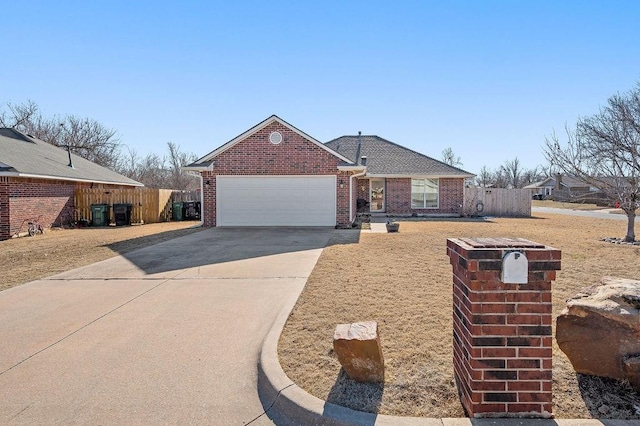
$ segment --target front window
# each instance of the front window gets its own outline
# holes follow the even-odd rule
[[[412,201],[412,208],[438,208],[439,202],[439,184],[438,179],[412,179],[411,183],[412,185],[411,193]]]

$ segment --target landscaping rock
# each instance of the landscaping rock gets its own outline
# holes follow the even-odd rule
[[[349,324],[337,324],[334,334],[334,351],[337,356],[340,363],[349,377],[359,382],[384,382],[384,361],[379,338],[377,331],[377,323],[374,321],[369,321]]]
[[[610,237],[605,237],[607,238],[602,238],[601,242],[602,241],[620,245],[631,245],[636,246],[640,245],[640,241],[626,241],[622,238]]]
[[[607,377],[621,380],[628,379],[632,385],[640,390],[640,281],[613,277],[604,277],[598,285],[586,288],[567,301],[567,308],[557,317],[556,339],[560,348],[567,356],[578,373]]]

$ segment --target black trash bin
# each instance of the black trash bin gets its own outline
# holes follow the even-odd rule
[[[110,206],[107,204],[92,204],[91,207],[92,219],[92,223],[91,221],[92,226],[109,226],[109,212]]]
[[[116,226],[122,226],[131,224],[131,218],[132,204],[127,203],[125,204],[114,204],[113,207],[115,222]]]
[[[188,201],[183,203],[184,217],[185,220],[198,220],[200,217],[200,202],[192,201]]]

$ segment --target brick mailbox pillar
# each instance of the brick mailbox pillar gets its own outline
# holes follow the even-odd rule
[[[522,239],[500,238],[462,238],[447,240],[447,250],[453,269],[453,320],[454,372],[463,406],[470,417],[492,417],[521,416],[550,417],[552,410],[552,307],[551,284],[560,268],[561,254],[559,250]]]

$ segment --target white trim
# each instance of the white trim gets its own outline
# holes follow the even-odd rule
[[[0,172],[0,176],[17,177],[26,178],[30,178],[48,180],[57,180],[79,182],[96,183],[103,184],[116,185],[120,185],[138,187],[144,187],[144,184],[140,183],[133,183],[117,182],[97,180],[86,179],[66,177],[45,175],[29,174],[25,173],[13,172]]]
[[[396,178],[411,178],[415,179],[426,178],[434,179],[447,178],[455,178],[464,179],[476,176],[471,174],[465,175],[445,175],[431,174],[433,175],[425,174],[404,174],[400,175],[386,174],[367,174],[366,177],[377,178],[385,178],[389,179]]]
[[[382,213],[386,212],[386,178],[375,178],[373,179],[369,179],[369,213]],[[382,202],[382,208],[378,210],[372,210],[372,180],[382,181],[383,185],[382,193],[383,197]]]
[[[356,171],[360,170],[364,171],[361,173],[366,173],[366,166],[360,166],[362,165],[358,166],[338,166],[338,170],[341,171]]]
[[[209,161],[231,148],[246,138],[263,129],[274,122],[276,122],[291,130],[339,159],[353,165],[353,161],[343,156],[325,145],[319,141],[298,129],[281,119],[275,115],[273,115],[253,127],[201,158],[195,161],[198,163]]]
[[[413,203],[412,190],[410,191],[411,205],[411,210],[435,210],[439,209],[440,199],[440,184],[439,179],[433,178],[412,178],[419,181],[420,179],[427,180],[425,179],[433,180],[437,180],[437,204],[435,207],[429,206],[425,206],[426,202],[426,191],[422,193],[425,197],[424,202],[422,207],[414,207]],[[425,181],[425,191],[427,186]],[[464,189],[463,191],[463,197],[464,195]]]
[[[233,175],[225,174],[218,174],[213,177],[220,177],[249,178],[253,178],[257,177],[264,178],[271,178],[294,177],[298,177],[302,178],[309,177],[334,177],[336,180],[336,187],[337,185],[337,176],[333,174],[301,174],[295,175],[283,174],[277,175],[273,174],[257,175],[243,175],[231,174]]]
[[[189,171],[198,171],[196,172],[203,171],[211,171],[213,170],[213,166],[213,162],[207,166],[185,166],[181,167],[181,169],[188,172]]]

